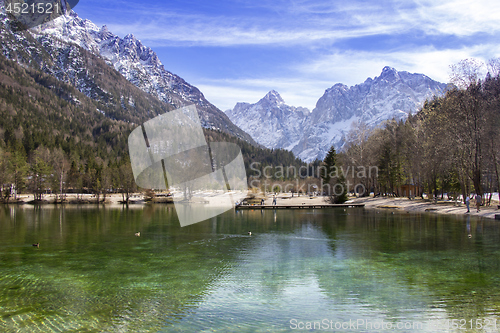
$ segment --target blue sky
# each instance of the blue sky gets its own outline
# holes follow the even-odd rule
[[[287,104],[313,108],[326,89],[340,82],[350,86],[379,75],[385,65],[401,70],[425,74],[436,80],[449,82],[450,66],[465,58],[474,58],[485,61],[500,57],[500,1],[424,0],[367,1],[363,0],[338,1],[318,0],[234,0],[177,1],[81,0],[75,8],[80,17],[89,19],[99,26],[107,25],[110,31],[122,37],[131,33],[157,53],[166,69],[180,76],[200,89],[208,100],[223,110],[234,107],[236,102],[256,102],[272,89],[279,92]]]

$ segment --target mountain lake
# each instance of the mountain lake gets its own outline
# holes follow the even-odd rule
[[[231,211],[210,220],[181,229],[173,205],[154,205],[125,208],[30,206],[0,206],[0,332],[288,332],[319,331],[342,332],[464,332],[497,332],[500,327],[500,229],[498,222],[466,216],[394,213],[356,208],[343,209],[257,210]]]

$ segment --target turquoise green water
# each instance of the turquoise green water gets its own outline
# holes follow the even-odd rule
[[[180,229],[173,207],[159,206],[132,209],[0,207],[0,332],[222,332],[363,331],[368,332],[391,331],[420,332],[464,331],[497,332],[500,327],[500,228],[496,221],[429,215],[392,214],[361,209],[232,211],[211,220]],[[40,248],[32,247],[39,241]]]

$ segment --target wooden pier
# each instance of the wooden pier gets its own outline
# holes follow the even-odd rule
[[[364,207],[366,204],[358,203],[346,203],[344,204],[313,204],[291,205],[239,205],[235,206],[235,209],[312,209],[333,208],[341,208],[360,207]]]

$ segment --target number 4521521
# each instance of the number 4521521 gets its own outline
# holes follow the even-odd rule
[[[10,14],[43,14],[62,14],[59,3],[51,4],[53,3],[34,3],[30,4],[26,3],[7,3],[6,6],[5,11]]]
[[[448,319],[447,322],[448,329],[461,330],[467,330],[476,329],[480,330],[485,329],[492,329],[497,330],[497,319],[472,319],[468,320],[464,319]]]

